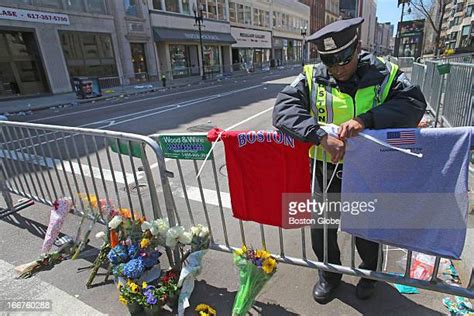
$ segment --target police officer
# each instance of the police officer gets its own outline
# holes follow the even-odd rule
[[[404,73],[399,70],[397,65],[382,60],[369,53],[361,51],[360,35],[358,30],[363,21],[363,17],[344,20],[340,20],[326,26],[306,39],[316,44],[322,63],[305,66],[303,71],[292,84],[284,88],[278,95],[273,113],[273,126],[299,140],[315,143],[317,151],[309,150],[312,161],[316,160],[316,177],[318,181],[319,191],[322,186],[322,148],[328,153],[332,163],[328,163],[328,175],[335,171],[338,176],[334,178],[328,190],[337,200],[340,196],[343,162],[336,168],[336,163],[342,160],[345,150],[345,140],[356,135],[365,128],[373,129],[415,127],[421,119],[426,109],[426,102],[419,88],[412,85]],[[316,301],[323,304],[329,302],[333,297],[334,291],[340,283],[342,275],[319,270],[319,279],[313,288],[313,296]],[[376,270],[379,244],[356,237],[356,246],[362,261],[360,268],[372,270]],[[337,227],[331,227],[328,231],[328,263],[341,264],[339,247],[337,241]],[[368,279],[361,279],[356,286],[356,296],[361,299],[368,299],[374,293],[376,282]],[[311,228],[312,247],[319,260],[323,261],[323,228]],[[338,137],[329,136],[320,126],[320,122],[339,125]]]

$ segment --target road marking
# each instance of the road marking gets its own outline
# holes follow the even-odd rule
[[[93,166],[90,169],[89,165],[83,164],[80,165],[76,162],[62,161],[64,165],[64,170],[62,167],[61,160],[48,157],[42,157],[26,153],[23,153],[15,151],[8,151],[9,155],[5,155],[4,151],[0,151],[0,158],[10,159],[10,157],[14,160],[30,163],[51,169],[57,168],[58,170],[79,175],[81,175],[81,166],[85,177],[93,177],[96,179],[102,180],[100,169]],[[112,171],[108,169],[102,169],[105,181],[113,182],[113,176],[114,175],[117,183],[122,184],[130,184],[135,182],[133,173],[125,173],[126,181],[121,171],[114,171],[112,176]],[[144,177],[144,172],[137,172],[137,179],[139,180]],[[92,169],[92,176],[91,174],[91,170]]]
[[[80,111],[68,113],[61,114],[37,119],[29,121],[30,122],[37,122],[63,117],[77,114],[86,113],[93,111],[101,110],[120,106],[144,101],[157,99],[176,95],[180,95],[184,93],[187,93],[209,89],[210,89],[222,86],[223,85],[216,85],[212,86],[187,90],[181,92],[177,92],[165,95],[163,95],[147,98],[129,101],[120,103],[116,103],[111,105],[99,107],[95,107],[90,109],[85,109]]]
[[[204,198],[207,205],[219,206],[218,200],[217,191],[203,188]],[[199,187],[191,186],[186,186],[187,195],[190,200],[198,202],[202,202],[201,196],[200,192]],[[230,194],[226,192],[221,192],[221,198],[223,207],[226,208],[231,209],[231,203]],[[179,198],[185,198],[184,192],[182,188],[178,188],[174,191]]]

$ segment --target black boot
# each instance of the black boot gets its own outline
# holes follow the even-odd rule
[[[366,300],[373,296],[375,289],[376,285],[376,281],[362,278],[363,279],[360,279],[356,287],[356,297],[362,300]]]
[[[325,304],[329,302],[334,298],[334,294],[336,289],[339,285],[341,281],[333,282],[329,282],[325,280],[320,278],[320,280],[314,285],[313,292],[313,297],[315,301],[321,304]]]

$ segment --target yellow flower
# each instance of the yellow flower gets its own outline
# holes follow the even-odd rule
[[[129,279],[128,278],[126,285],[128,287],[130,287],[133,283],[133,281],[132,281]]]
[[[140,245],[141,248],[147,248],[149,246],[150,242],[150,240],[146,238],[145,238],[141,240]]]
[[[239,256],[241,256],[247,252],[247,249],[245,245],[243,246],[242,247],[242,248],[236,250],[235,253],[236,254]]]
[[[277,262],[276,261],[276,260],[271,257],[269,257],[263,262],[262,269],[263,269],[265,273],[270,274],[273,272],[276,267]]]
[[[119,281],[117,284],[118,289],[119,289],[123,286],[122,282]]]
[[[270,253],[268,251],[264,250],[257,250],[256,253],[256,257],[259,258],[263,259],[264,260],[270,257]]]
[[[121,295],[119,296],[119,300],[122,304],[127,305],[128,303],[126,299],[126,298]]]
[[[135,283],[132,282],[130,286],[130,289],[132,293],[139,293],[140,291],[139,286]]]
[[[148,285],[145,281],[142,283],[142,287],[143,289],[147,287]]]
[[[198,311],[200,316],[216,316],[217,314],[216,310],[214,309],[210,306],[206,304],[200,304],[196,306],[195,310],[197,313]]]

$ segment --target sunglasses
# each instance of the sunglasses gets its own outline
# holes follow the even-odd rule
[[[328,67],[341,66],[348,65],[346,64],[350,63],[353,57],[356,50],[357,45],[354,45],[336,54],[330,54],[326,55],[324,54],[320,54],[321,61]]]

